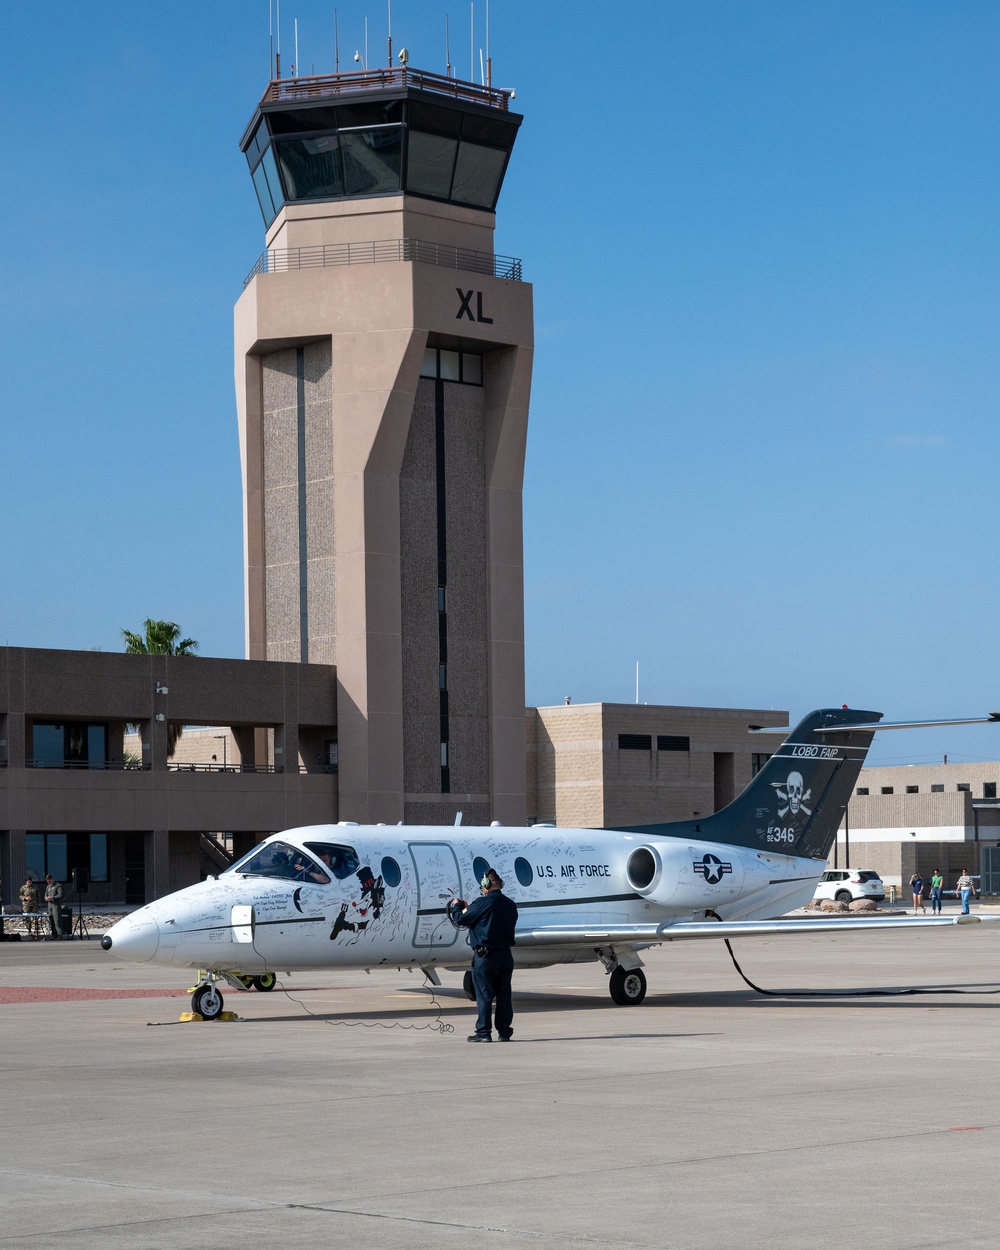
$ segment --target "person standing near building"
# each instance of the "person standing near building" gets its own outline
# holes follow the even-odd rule
[[[925,913],[926,910],[923,898],[924,880],[919,872],[915,872],[911,877],[909,882],[913,896],[913,911],[915,916],[918,912],[918,908]]]
[[[61,928],[61,906],[63,895],[63,889],[61,884],[53,878],[51,874],[46,874],[45,899],[48,909],[52,940],[58,940],[62,937]]]
[[[30,917],[27,923],[29,936],[33,935],[37,936],[37,920],[35,915],[38,911],[39,903],[39,897],[36,883],[29,875],[19,890],[19,898],[22,908],[22,914]]]
[[[931,890],[932,914],[941,914],[942,910],[942,905],[943,877],[939,869],[935,868],[933,871],[930,884]]]
[[[966,915],[970,914],[970,899],[975,896],[976,892],[973,880],[968,874],[966,869],[963,869],[956,886],[956,891],[962,903],[962,914]]]
[[[504,883],[495,869],[488,869],[481,881],[482,897],[468,906],[464,900],[456,900],[449,913],[455,925],[469,928],[469,942],[473,949],[472,975],[478,1010],[476,1032],[468,1037],[468,1042],[492,1042],[493,1003],[495,999],[495,1022],[499,1040],[503,1042],[511,1041],[513,1014],[511,988],[513,965],[512,947],[515,943],[515,929],[518,918],[517,904],[502,893]]]

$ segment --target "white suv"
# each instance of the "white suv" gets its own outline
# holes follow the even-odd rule
[[[834,869],[825,871],[822,875],[814,893],[814,901],[830,899],[849,903],[859,899],[870,899],[879,903],[886,897],[883,883],[877,872],[870,870],[842,870]]]

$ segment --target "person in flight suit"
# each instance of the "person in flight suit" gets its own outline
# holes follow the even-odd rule
[[[511,981],[514,963],[511,948],[514,944],[518,910],[516,904],[502,893],[504,883],[495,869],[489,869],[481,880],[482,896],[469,905],[463,900],[457,900],[458,906],[452,907],[452,919],[457,926],[469,928],[469,942],[473,950],[472,975],[478,1010],[476,1032],[468,1037],[469,1042],[492,1042],[491,1019],[495,999],[495,1022],[499,1040],[505,1042],[512,1040],[512,1012]]]

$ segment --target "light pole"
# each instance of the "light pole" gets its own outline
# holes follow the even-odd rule
[[[227,771],[227,751],[228,735],[225,734],[221,735],[213,735],[213,738],[217,740],[221,739],[223,742],[223,771]]]

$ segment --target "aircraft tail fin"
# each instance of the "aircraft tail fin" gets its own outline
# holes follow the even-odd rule
[[[623,831],[640,833],[645,836],[691,838],[823,860],[827,859],[875,732],[869,726],[881,719],[882,713],[849,709],[820,709],[803,718],[735,801],[714,814],[695,821],[628,827]]]

